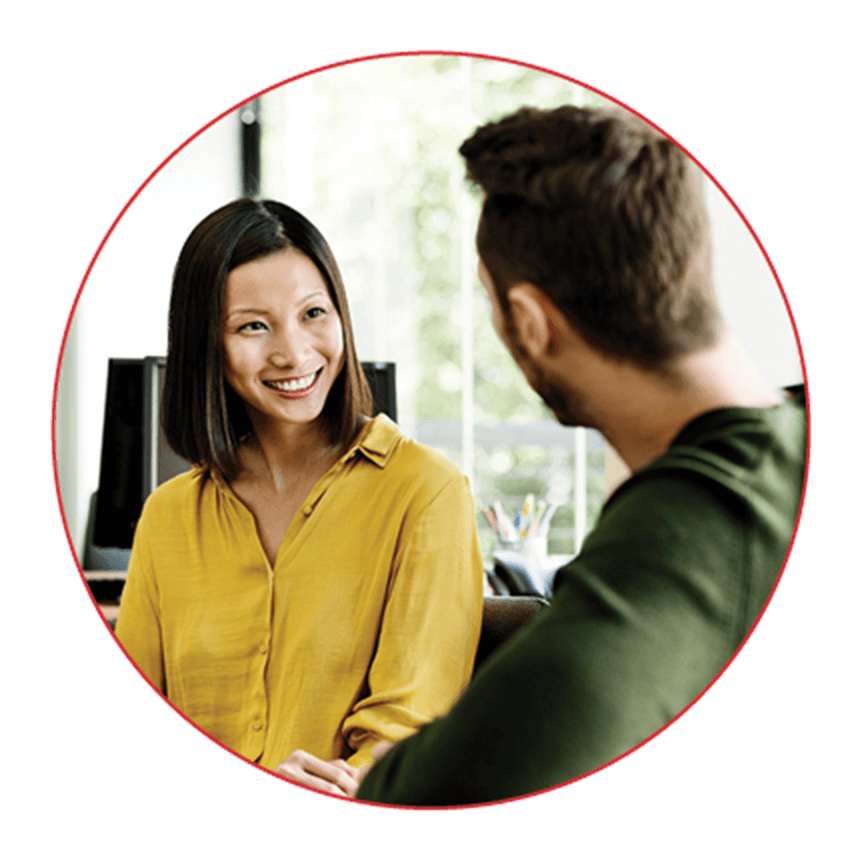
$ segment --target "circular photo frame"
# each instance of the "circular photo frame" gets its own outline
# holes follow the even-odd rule
[[[118,818],[127,829],[158,816],[169,823],[222,823],[227,812],[237,830],[248,825],[311,847],[367,858],[410,859],[442,853],[457,859],[494,858],[556,845],[660,807],[657,801],[681,785],[694,786],[707,763],[732,772],[742,756],[759,757],[770,733],[761,731],[740,756],[737,738],[773,697],[808,642],[833,590],[850,535],[859,483],[860,455],[830,439],[831,428],[845,428],[844,442],[861,410],[854,344],[835,276],[808,219],[770,161],[723,112],[675,74],[614,38],[544,13],[487,3],[365,3],[310,15],[231,44],[151,96],[85,168],[53,218],[36,253],[12,321],[3,374],[4,436],[3,489],[15,551],[39,618],[53,641],[47,655],[49,688],[34,685],[40,735],[54,740],[50,757],[102,774],[101,793],[89,803],[76,800],[80,817]],[[227,753],[164,706],[127,663],[82,585],[59,495],[56,451],[48,466],[27,443],[45,437],[45,407],[34,411],[27,395],[52,380],[52,444],[58,380],[65,338],[77,299],[98,254],[145,185],[204,130],[275,85],[347,61],[408,54],[420,45],[426,50],[527,63],[584,83],[659,125],[695,157],[728,194],[751,227],[782,284],[803,346],[834,344],[834,353],[803,351],[814,445],[805,512],[782,581],[754,636],[709,695],[682,721],[630,757],[584,780],[520,802],[455,812],[400,811],[335,800],[282,784]],[[114,785],[130,796],[118,800]],[[43,759],[37,782],[45,781]]]

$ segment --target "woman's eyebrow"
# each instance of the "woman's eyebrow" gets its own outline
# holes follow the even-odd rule
[[[253,314],[264,315],[268,313],[265,309],[261,309],[249,307],[240,307],[228,311],[225,316],[227,319],[235,315],[242,314]]]
[[[238,307],[227,311],[225,315],[226,319],[238,314],[254,314],[265,315],[269,314],[269,310],[253,307]],[[327,292],[323,290],[314,290],[303,297],[297,304],[297,306],[303,305],[312,299],[318,296],[329,298]]]

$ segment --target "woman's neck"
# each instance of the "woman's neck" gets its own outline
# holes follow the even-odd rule
[[[253,432],[240,447],[241,479],[267,485],[274,491],[279,492],[293,486],[301,476],[324,473],[341,456],[341,446],[330,442],[327,430],[320,421],[305,425],[266,422],[252,417]]]

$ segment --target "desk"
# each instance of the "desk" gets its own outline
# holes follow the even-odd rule
[[[119,599],[126,576],[126,571],[98,571],[88,570],[83,572],[87,584],[105,619],[112,623],[116,620],[119,607]]]

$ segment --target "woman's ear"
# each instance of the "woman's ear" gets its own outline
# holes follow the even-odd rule
[[[530,283],[522,282],[511,287],[508,292],[508,299],[511,320],[521,348],[534,360],[555,353],[558,347],[555,330],[547,306],[547,300],[539,289]]]

